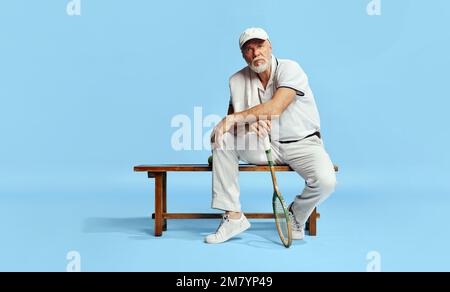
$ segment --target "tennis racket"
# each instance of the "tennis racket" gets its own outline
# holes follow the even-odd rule
[[[289,214],[284,199],[279,191],[277,184],[273,161],[272,158],[272,153],[270,141],[269,137],[264,137],[264,146],[272,178],[273,187],[274,189],[272,201],[273,209],[275,220],[276,226],[281,240],[283,244],[288,249],[292,243],[292,227]]]

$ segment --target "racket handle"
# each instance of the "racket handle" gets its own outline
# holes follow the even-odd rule
[[[269,136],[267,136],[263,138],[263,143],[265,151],[267,151],[271,149],[271,144],[269,138]]]

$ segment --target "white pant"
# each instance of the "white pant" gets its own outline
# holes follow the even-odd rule
[[[315,207],[326,199],[335,190],[336,180],[334,168],[329,156],[325,150],[321,139],[316,136],[314,136],[295,142],[287,144],[283,144],[273,141],[271,145],[272,147],[272,157],[275,164],[287,164],[301,176],[305,179],[306,185],[302,193],[298,195],[294,201],[293,208],[294,213],[297,220],[300,224],[304,225]],[[267,165],[267,159],[262,144],[259,143],[250,150],[238,150],[244,147],[232,147],[237,144],[239,145],[250,140],[254,142],[254,133],[249,133],[237,137],[227,132],[223,137],[223,147],[220,149],[213,148],[212,186],[213,190],[212,208],[228,211],[241,212],[240,195],[240,191],[238,179],[239,173],[238,164],[239,166],[239,159],[251,164],[262,165]]]

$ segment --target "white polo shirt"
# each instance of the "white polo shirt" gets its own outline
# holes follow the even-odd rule
[[[272,72],[265,91],[256,73],[247,66],[233,75],[230,79],[230,84],[231,102],[235,112],[243,111],[262,103],[269,101],[273,96],[277,89],[285,87],[290,88],[296,91],[297,95],[293,102],[289,105],[281,115],[278,121],[273,121],[273,126],[271,136],[273,140],[286,141],[303,139],[305,137],[317,131],[320,131],[320,119],[314,97],[308,83],[308,77],[296,61],[277,59],[272,55]]]

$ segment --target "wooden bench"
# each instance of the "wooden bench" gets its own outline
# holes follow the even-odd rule
[[[167,213],[167,172],[206,172],[212,170],[211,166],[204,164],[181,164],[179,165],[143,165],[134,167],[134,172],[147,172],[149,178],[155,178],[155,212],[152,216],[155,224],[155,236],[162,236],[163,232],[167,230],[167,219],[206,219],[221,218],[222,214],[206,213]],[[306,225],[306,228],[311,236],[316,236],[317,232],[317,221],[320,217],[320,215],[315,208],[310,216]],[[269,172],[269,166],[260,166],[245,164],[240,164],[239,171],[253,172],[258,171],[264,171]],[[273,213],[245,213],[247,218],[260,219],[268,219],[273,218]],[[279,165],[274,167],[276,172],[295,171],[286,165]],[[334,166],[335,171],[338,172],[338,167]]]

